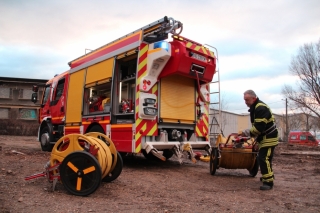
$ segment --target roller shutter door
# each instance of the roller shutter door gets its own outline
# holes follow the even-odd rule
[[[195,83],[193,79],[178,75],[172,75],[161,79],[160,94],[160,118],[165,122],[171,122],[176,123],[180,121],[182,123],[194,123],[195,119]]]

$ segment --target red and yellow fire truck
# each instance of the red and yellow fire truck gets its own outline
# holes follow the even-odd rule
[[[183,25],[180,21],[168,17],[164,17],[76,59],[68,63],[71,69],[57,76],[47,82],[41,102],[39,120],[40,124],[38,137],[43,151],[50,151],[57,140],[63,136],[73,133],[101,132],[111,138],[120,153],[142,153],[147,158],[158,158],[165,160],[171,157],[175,154],[181,163],[182,151],[187,151],[192,160],[192,150],[206,150],[209,154],[211,149],[209,138],[209,105],[210,97],[209,84],[213,78],[216,68],[216,56],[209,48],[197,42],[181,36]],[[32,101],[37,102],[37,86],[35,86]]]

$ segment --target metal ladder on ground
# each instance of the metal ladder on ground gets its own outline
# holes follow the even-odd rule
[[[217,54],[217,67],[216,72],[212,80],[209,84],[210,92],[209,115],[209,138],[211,146],[214,146],[217,138],[220,133],[224,136],[221,126],[219,123],[219,120],[221,124],[222,118],[220,96],[220,75],[218,63],[218,52],[216,48],[211,46],[207,44],[204,45],[211,47],[210,48],[216,49],[215,50]]]

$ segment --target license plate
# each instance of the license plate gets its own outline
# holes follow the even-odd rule
[[[207,60],[205,59],[207,58],[203,56],[196,53],[192,53],[191,57],[201,61],[206,62]]]

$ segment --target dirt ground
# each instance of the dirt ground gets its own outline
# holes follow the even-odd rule
[[[91,195],[84,197],[72,195],[65,189],[62,183],[58,183],[54,192],[52,190],[52,185],[47,179],[43,177],[26,181],[23,177],[44,171],[44,165],[50,158],[50,153],[41,151],[40,146],[34,137],[0,136],[0,212],[133,212],[278,212],[320,212],[320,147],[308,147],[292,146],[282,143],[276,148],[273,165],[275,174],[275,185],[273,189],[268,191],[258,190],[261,183],[259,179],[260,173],[255,177],[250,177],[248,171],[244,169],[229,169],[219,168],[213,177],[209,172],[209,163],[199,161],[195,164],[186,159],[181,166],[174,157],[165,162],[148,161],[141,155],[131,156],[124,158],[124,164],[122,172],[117,179],[109,183],[102,182],[99,188]]]

